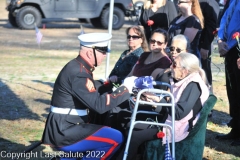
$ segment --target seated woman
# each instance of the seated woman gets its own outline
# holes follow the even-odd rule
[[[155,30],[154,30],[152,34],[150,39],[149,46],[151,52],[145,52],[141,55],[139,59],[135,65],[132,69],[128,76],[134,76],[138,77],[145,76],[152,76],[154,79],[158,73],[163,69],[169,68],[170,64],[171,66],[171,61],[165,51],[166,45],[167,47],[168,37],[168,33],[164,30],[159,28]]]
[[[109,76],[109,80],[113,83],[119,85],[121,84],[123,79],[125,79],[139,58],[142,53],[145,52],[149,51],[146,38],[145,37],[144,31],[138,26],[133,26],[126,29],[127,41],[129,49],[124,51],[119,58]]]
[[[181,34],[174,36],[171,42],[171,44],[169,48],[170,53],[170,57],[172,60],[176,58],[175,57],[181,53],[187,52],[191,52],[190,44],[188,38],[185,36]]]
[[[169,77],[169,81],[171,85],[172,89],[172,93],[175,99],[175,142],[179,142],[186,138],[189,133],[189,131],[196,123],[200,115],[199,112],[209,95],[209,89],[207,80],[204,71],[199,67],[200,61],[195,55],[187,53],[183,53],[176,56],[171,67],[171,77]],[[138,128],[135,127],[134,131],[133,131],[128,152],[128,159],[132,159],[136,155],[139,145],[146,141],[150,140],[157,139],[158,128],[148,128],[149,126],[141,123],[141,126],[137,126]],[[156,102],[167,103],[166,99],[153,96],[145,95],[148,102],[153,100]],[[168,140],[171,142],[171,135],[168,130],[168,135],[165,127],[161,130],[168,136]],[[171,113],[169,112],[165,123],[171,125]],[[163,143],[166,144],[166,136],[163,136]],[[161,109],[161,107],[157,107],[155,111],[159,112]],[[119,156],[120,160],[123,155],[123,150]],[[193,111],[197,111],[196,115],[194,115]]]

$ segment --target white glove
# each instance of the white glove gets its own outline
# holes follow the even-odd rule
[[[125,78],[122,85],[123,85],[128,89],[129,93],[132,93],[132,90],[135,85],[135,81],[134,83],[135,79],[139,78],[135,76],[132,76],[130,77]]]

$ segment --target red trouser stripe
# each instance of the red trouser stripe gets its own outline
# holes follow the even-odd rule
[[[91,136],[89,137],[88,137],[84,140],[90,140],[104,142],[109,143],[114,145],[109,149],[109,150],[101,159],[101,160],[105,160],[113,151],[118,145],[118,143],[113,140],[108,138],[104,138],[100,137]]]

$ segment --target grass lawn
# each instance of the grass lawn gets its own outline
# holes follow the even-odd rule
[[[0,150],[4,151],[15,152],[23,151],[30,144],[40,140],[48,111],[54,82],[60,70],[68,61],[77,56],[79,50],[60,50],[46,50],[36,49],[16,48],[16,49],[3,46],[0,52],[0,91],[0,110],[1,108],[0,117],[0,124],[2,129],[0,132],[1,137],[0,142]],[[230,128],[221,126],[221,123],[231,120],[228,114],[228,105],[225,88],[225,79],[223,64],[223,59],[214,54],[213,57],[213,61],[216,66],[213,65],[213,81],[214,93],[218,98],[217,104],[215,105],[212,118],[210,118],[207,127],[206,141],[204,153],[204,159],[224,160],[229,159],[240,159],[239,147],[234,147],[230,146],[230,141],[219,142],[215,140],[216,134],[229,132]],[[105,63],[94,71],[95,79],[104,78],[105,76]],[[112,51],[110,58],[110,69],[112,68],[121,52],[117,51]],[[43,145],[34,150],[40,154],[40,151],[47,152],[51,151],[50,147]],[[39,159],[49,159],[44,157],[42,157]]]

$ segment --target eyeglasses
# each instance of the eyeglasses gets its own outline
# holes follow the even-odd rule
[[[106,55],[108,50],[108,47],[107,46],[103,47],[94,46],[93,48],[94,48],[98,51],[102,53],[104,55]]]
[[[101,47],[97,46],[91,46],[93,47],[86,46],[80,43],[80,45],[88,48],[93,48],[91,49],[96,50],[100,52],[104,55],[106,55],[108,51],[108,46]],[[95,52],[95,51],[94,50],[94,52]]]
[[[108,54],[106,53],[108,52],[104,51],[96,49],[96,50],[100,52],[104,55]]]
[[[173,69],[178,68],[184,68],[182,67],[178,67],[175,61],[172,62],[172,67]]]
[[[176,50],[177,53],[179,53],[183,51],[182,49],[173,47],[172,45],[170,48],[169,46],[169,50],[172,52]]]
[[[136,40],[142,37],[135,35],[129,35],[128,34],[127,39],[130,39],[133,38],[131,39]]]
[[[178,1],[178,5],[182,3],[190,3],[190,1]]]
[[[156,44],[160,46],[164,43],[163,42],[157,41],[153,39],[150,39],[150,43],[153,44],[158,43]]]

